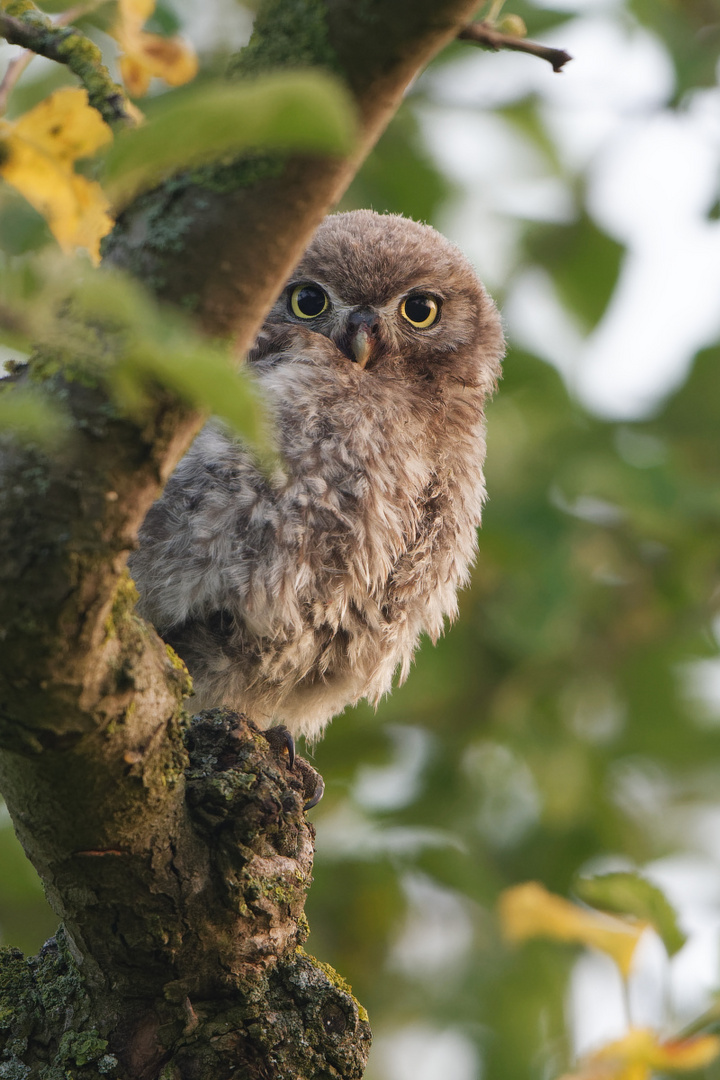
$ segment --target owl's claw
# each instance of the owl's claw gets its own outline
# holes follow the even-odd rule
[[[292,769],[296,762],[295,744],[291,732],[283,725],[278,725],[267,729],[262,733],[275,752],[279,754],[287,751],[288,768]],[[303,808],[306,812],[317,805],[323,796],[325,788],[323,778],[305,761],[298,759],[298,768],[300,772],[305,794],[308,795],[309,782],[312,774],[316,780],[312,792],[303,804]]]
[[[325,785],[322,777],[318,772],[316,786],[313,795],[304,803],[303,807],[304,811],[308,811],[318,804],[324,795]]]
[[[264,734],[267,740],[274,749],[279,753],[285,750],[288,756],[288,766],[291,770],[294,765],[296,756],[294,739],[290,731],[283,725],[278,725],[266,730]]]

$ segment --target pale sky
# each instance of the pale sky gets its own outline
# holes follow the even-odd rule
[[[673,89],[673,69],[662,44],[645,30],[630,23],[615,4],[575,1],[560,6],[586,12],[547,36],[547,41],[567,49],[575,58],[557,75],[548,65],[519,53],[467,55],[451,67],[432,74],[434,94],[443,104],[427,110],[423,124],[433,150],[463,193],[446,217],[444,228],[470,255],[490,287],[507,289],[503,313],[512,338],[556,365],[581,400],[591,409],[607,416],[632,418],[648,414],[684,377],[694,352],[720,338],[720,222],[705,217],[717,197],[720,174],[720,90],[698,91],[678,113],[665,108]],[[587,169],[588,210],[597,223],[628,248],[618,287],[599,326],[586,338],[561,305],[543,268],[518,273],[513,256],[518,217],[542,221],[572,220],[577,211],[568,179],[555,175],[545,158],[501,122],[483,113],[483,107],[519,100],[532,90],[540,96],[543,121],[556,142],[566,177]]]

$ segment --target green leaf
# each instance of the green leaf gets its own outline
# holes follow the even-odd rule
[[[0,194],[0,248],[10,256],[17,256],[42,246],[51,240],[51,235],[46,221],[24,198],[6,185]]]
[[[171,7],[164,3],[159,3],[143,28],[145,32],[168,36],[176,35],[181,29],[181,22],[177,14]]]
[[[0,433],[9,433],[24,442],[28,442],[46,447],[55,447],[68,436],[68,420],[63,410],[40,392],[34,389],[12,385],[3,386],[0,382]]]
[[[679,928],[675,911],[660,888],[635,872],[616,872],[593,877],[576,879],[573,886],[576,894],[582,901],[603,911],[632,916],[650,923],[660,936],[670,956],[675,955],[685,944],[687,937]]]
[[[42,288],[42,277],[36,260],[20,257],[0,260],[0,343],[14,350],[29,351],[41,320],[37,316],[38,296]],[[0,230],[2,218],[0,213]]]
[[[232,367],[226,354],[212,344],[199,342],[192,344],[183,351],[162,348],[159,344],[145,340],[138,342],[116,366],[110,375],[110,382],[121,401],[131,411],[141,407],[145,397],[144,391],[154,384],[161,385],[192,406],[206,410],[225,421],[255,444],[261,443],[263,434],[261,423],[262,413],[259,401],[248,381]]]
[[[306,71],[271,75],[249,82],[202,85],[169,93],[160,98],[147,122],[135,130],[121,134],[109,152],[106,161],[105,187],[115,201],[124,201],[139,190],[155,184],[163,176],[176,170],[234,156],[247,149],[301,150],[327,154],[347,154],[352,149],[355,126],[353,110],[348,92],[338,80],[319,72]]]
[[[229,344],[204,338],[185,314],[159,304],[139,283],[115,268],[94,269],[82,259],[50,258],[35,264],[35,274],[30,273],[31,265],[20,260],[13,266],[0,267],[0,340],[22,349],[31,327],[44,346],[43,350],[69,378],[105,383],[122,410],[136,416],[146,412],[159,385],[188,404],[221,418],[264,453],[266,434],[263,408],[250,382],[239,369]],[[17,397],[17,406],[3,405],[8,427],[28,433],[27,438],[42,438],[48,403],[36,396],[26,402],[10,383],[6,389]],[[47,418],[47,442],[55,438],[59,421]],[[41,369],[31,360],[31,374],[49,374],[47,356]]]
[[[230,354],[230,346],[207,339],[197,332],[187,317],[171,308],[161,306],[137,283],[120,271],[87,272],[76,284],[73,293],[73,310],[83,323],[100,324],[115,338],[111,360],[100,365],[99,374],[106,380],[119,403],[129,412],[142,412],[148,402],[148,393],[155,386],[162,386],[190,405],[208,411],[224,420],[258,447],[263,443],[263,411],[250,383],[238,369]]]
[[[655,37],[662,40],[675,66],[676,82],[673,104],[679,104],[686,93],[697,87],[717,85],[717,61],[720,54],[720,26],[718,22],[716,5],[706,0],[684,0],[680,3],[659,3],[655,0],[630,0],[628,7],[631,13],[653,33]]]

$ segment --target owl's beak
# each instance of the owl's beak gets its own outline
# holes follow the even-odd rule
[[[365,308],[351,313],[348,319],[348,341],[352,357],[359,367],[364,369],[373,355],[377,344],[380,321],[379,315],[371,309]]]
[[[372,353],[374,342],[368,330],[363,327],[358,329],[354,337],[351,338],[351,349],[356,363],[363,369],[364,369]]]

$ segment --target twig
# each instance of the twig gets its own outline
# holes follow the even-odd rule
[[[496,51],[504,49],[523,52],[537,56],[549,62],[555,72],[559,72],[572,57],[566,51],[547,46],[515,36],[501,33],[495,29],[485,20],[469,23],[458,35],[459,39],[471,41],[480,46]]]
[[[0,12],[0,33],[9,43],[19,45],[35,54],[41,55],[60,63],[66,64],[81,81],[87,90],[89,102],[108,124],[118,121],[132,122],[123,89],[114,82],[102,61],[102,55],[98,47],[76,28],[56,24],[26,0],[20,0]],[[13,72],[13,83],[19,76],[22,70]],[[1,91],[11,71],[7,71]],[[17,16],[12,10],[17,9]]]
[[[9,62],[7,69],[0,85],[0,114],[4,114],[6,110],[8,98],[11,91],[26,68],[36,54],[29,50],[26,50]]]

